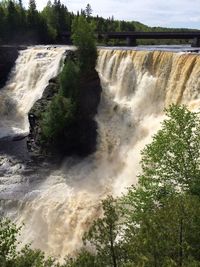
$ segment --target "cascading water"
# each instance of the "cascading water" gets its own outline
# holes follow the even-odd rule
[[[48,47],[31,47],[21,52],[16,62],[16,67],[13,69],[8,82],[5,87],[1,89],[0,94],[0,114],[1,118],[0,125],[0,138],[24,133],[28,133],[29,127],[27,114],[35,102],[41,97],[43,92],[45,88],[48,84],[50,78],[56,77],[60,69],[61,69],[62,59],[67,48],[62,47],[58,48]]]
[[[0,178],[0,194],[2,209],[5,215],[13,217],[16,223],[20,224],[25,223],[22,232],[22,243],[33,242],[31,246],[43,249],[47,254],[64,256],[68,253],[72,253],[81,246],[81,238],[83,233],[89,226],[92,220],[100,215],[99,200],[109,194],[120,195],[129,185],[137,183],[137,176],[140,171],[140,152],[146,143],[150,142],[152,135],[158,130],[163,119],[163,109],[171,103],[185,103],[192,109],[198,109],[200,105],[200,56],[195,54],[186,54],[158,51],[136,51],[112,50],[100,49],[97,67],[101,79],[103,90],[101,101],[96,119],[98,123],[98,149],[94,154],[83,160],[68,158],[61,168],[45,176],[40,173],[32,173],[28,175],[17,167],[5,177]],[[33,93],[28,91],[27,98]],[[45,66],[47,72],[49,66]],[[1,96],[1,101],[5,102]],[[16,90],[16,98],[18,93]]]

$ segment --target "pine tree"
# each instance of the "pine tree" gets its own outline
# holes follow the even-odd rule
[[[35,0],[29,0],[29,9],[31,12],[35,12],[36,10],[36,5]]]
[[[90,17],[92,14],[92,9],[90,4],[86,4],[88,5],[86,6],[85,11],[86,17]]]

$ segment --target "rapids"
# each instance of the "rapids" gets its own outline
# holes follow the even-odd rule
[[[24,223],[21,236],[22,244],[32,241],[32,246],[44,250],[47,254],[64,257],[67,253],[74,253],[81,245],[82,234],[87,230],[92,220],[100,215],[100,210],[99,206],[100,200],[110,194],[117,196],[126,191],[127,186],[137,183],[137,176],[140,172],[140,150],[151,141],[152,135],[160,128],[160,123],[164,118],[163,109],[172,103],[183,103],[193,110],[197,110],[200,106],[200,56],[197,54],[168,52],[164,51],[143,51],[100,49],[97,66],[103,89],[101,100],[96,118],[98,125],[98,148],[94,154],[84,159],[72,158],[66,159],[61,167],[53,170],[47,163],[33,168],[28,168],[25,164],[14,159],[9,159],[3,154],[0,159],[0,187],[1,213],[12,218],[18,224]],[[1,109],[1,132],[10,133],[10,121],[15,126],[20,113],[23,122],[27,120],[26,115],[31,106],[41,95],[49,79],[57,73],[61,67],[63,50],[56,51],[46,51],[49,55],[41,56],[42,66],[41,70],[32,63],[38,54],[44,55],[43,48],[38,48],[33,57],[27,55],[30,49],[23,51],[17,62],[6,88],[0,93]],[[27,131],[27,123],[12,127],[13,132],[20,130]],[[7,108],[6,101],[14,102],[15,114]],[[20,68],[33,74],[20,75]],[[26,82],[26,86],[19,85]],[[8,120],[9,127],[5,126]]]

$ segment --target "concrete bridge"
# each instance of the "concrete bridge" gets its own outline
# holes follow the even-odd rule
[[[200,31],[191,31],[186,32],[115,32],[101,33],[97,33],[97,37],[98,39],[102,39],[102,38],[106,40],[113,39],[121,39],[121,40],[125,39],[128,46],[135,45],[136,45],[136,40],[139,39],[175,39],[192,40],[192,46],[195,47],[200,47]],[[70,38],[70,32],[65,32],[62,34],[68,41]]]

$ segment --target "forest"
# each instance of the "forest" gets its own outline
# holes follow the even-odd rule
[[[66,41],[63,37],[62,33],[71,31],[72,22],[75,17],[83,16],[87,18],[87,21],[93,23],[96,32],[101,32],[136,31],[189,31],[189,29],[173,29],[158,27],[148,27],[148,26],[136,21],[121,21],[117,20],[112,16],[108,18],[104,18],[99,16],[93,16],[92,6],[89,4],[75,13],[71,12],[60,0],[48,1],[45,7],[40,11],[37,10],[37,5],[35,0],[30,0],[29,2],[28,9],[25,8],[22,0],[17,1],[9,0],[2,0],[0,3],[0,44],[35,44],[66,43]],[[140,40],[137,44],[154,44],[154,40]],[[123,42],[116,40],[112,40],[107,44],[123,44]],[[173,43],[186,43],[189,41],[181,40],[174,40]],[[164,43],[168,44],[173,42],[168,40],[160,40],[159,43]],[[100,44],[105,44],[102,39]]]

